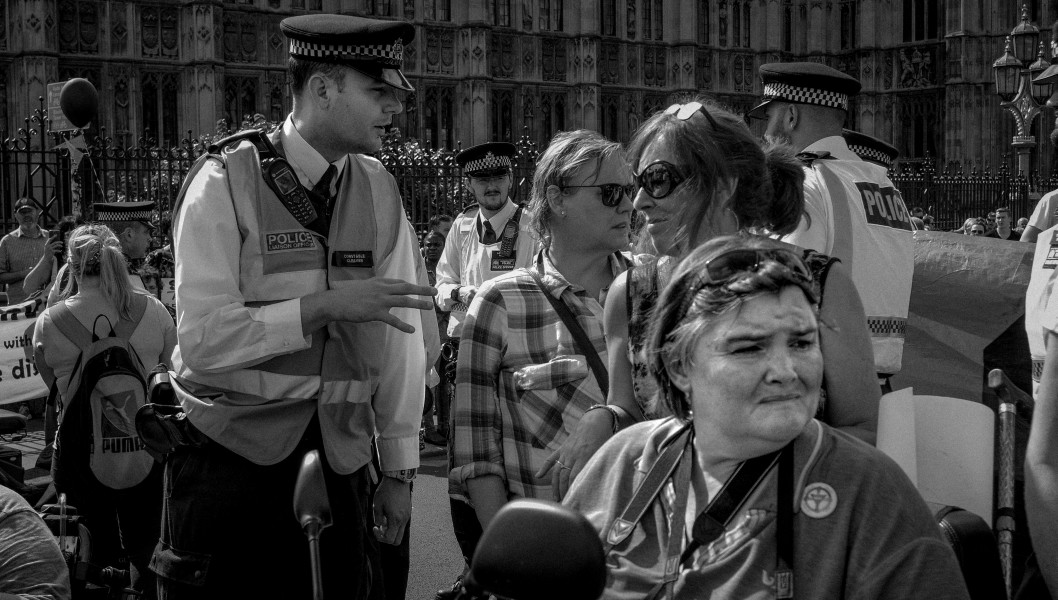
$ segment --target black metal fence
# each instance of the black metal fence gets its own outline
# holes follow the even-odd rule
[[[67,214],[89,215],[91,202],[155,200],[161,214],[168,213],[186,173],[211,142],[231,132],[221,123],[215,132],[194,137],[190,134],[175,148],[159,148],[148,135],[140,139],[136,147],[120,148],[103,132],[88,131],[82,136],[50,132],[46,109],[42,98],[40,108],[24,120],[24,126],[0,142],[0,220],[6,232],[15,226],[12,211],[14,200],[25,195],[34,198],[42,210],[41,224],[47,228]],[[967,217],[982,217],[999,206],[1010,207],[1014,219],[1030,215],[1041,194],[1058,187],[1058,178],[1033,174],[1027,177],[1015,176],[1008,170],[1007,161],[994,173],[986,168],[949,163],[942,168],[929,159],[901,162],[889,175],[903,194],[907,207],[921,207],[934,216],[937,229],[957,229]],[[399,131],[392,131],[377,156],[396,179],[410,220],[421,234],[432,216],[439,214],[455,215],[473,199],[462,183],[461,172],[454,160],[457,150],[423,148],[418,141],[401,139]],[[538,149],[527,134],[518,139],[513,194],[520,200],[528,200]],[[278,126],[257,115],[243,122],[240,127],[270,128]]]
[[[1041,195],[1058,187],[1058,178],[1034,173],[1027,176],[1014,175],[1007,166],[1006,160],[997,172],[973,164],[967,169],[962,164],[951,162],[940,168],[931,160],[898,163],[897,168],[890,172],[890,177],[903,196],[907,208],[920,207],[935,218],[935,228],[942,230],[952,230],[961,228],[965,220],[972,217],[982,218],[999,207],[1009,207],[1014,223],[1021,217],[1029,217]]]
[[[0,208],[0,219],[6,232],[14,227],[12,209],[15,199],[28,195],[37,201],[42,213],[40,223],[47,229],[65,215],[78,214],[90,217],[92,203],[107,201],[156,201],[160,215],[169,213],[184,177],[194,162],[214,140],[232,133],[222,122],[214,133],[192,137],[191,131],[178,147],[160,149],[148,135],[139,139],[136,147],[120,148],[103,132],[88,131],[73,138],[69,133],[50,133],[46,107],[41,105],[16,133],[0,142],[0,192],[6,200]],[[418,141],[402,139],[398,130],[388,135],[378,156],[397,181],[409,217],[419,233],[424,232],[431,217],[437,214],[457,215],[473,198],[463,185],[461,171],[454,161],[457,150],[423,148]],[[536,144],[524,134],[516,144],[513,194],[518,198],[528,199],[537,154]],[[256,115],[242,122],[240,129],[252,127],[270,130],[279,125]]]

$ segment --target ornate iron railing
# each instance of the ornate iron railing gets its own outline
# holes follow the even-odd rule
[[[120,147],[104,131],[79,137],[50,132],[46,106],[42,103],[11,136],[1,133],[0,152],[0,220],[6,232],[16,226],[11,213],[15,198],[33,196],[42,210],[41,224],[47,229],[63,216],[76,213],[90,217],[92,202],[155,200],[160,214],[168,214],[191,165],[215,140],[232,132],[222,120],[215,132],[194,137],[190,131],[177,147],[159,148],[148,133],[134,147]],[[941,169],[929,158],[921,160],[902,160],[890,174],[909,208],[919,206],[935,217],[938,229],[957,229],[967,217],[982,217],[999,206],[1009,206],[1015,219],[1030,215],[1040,194],[1058,187],[1058,179],[1034,173],[1027,177],[1013,176],[1005,161],[996,173],[976,164],[947,163]],[[377,156],[396,179],[409,218],[421,234],[432,216],[439,214],[455,215],[472,200],[454,158],[458,150],[423,148],[417,140],[405,140],[396,129],[390,133]],[[538,150],[527,131],[517,142],[513,193],[519,201],[528,201]],[[252,127],[269,130],[279,125],[256,115],[243,121],[239,129]]]

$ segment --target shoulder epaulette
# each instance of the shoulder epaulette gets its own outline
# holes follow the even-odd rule
[[[216,141],[208,147],[209,154],[218,154],[224,147],[235,144],[243,140],[250,140],[254,142],[255,146],[259,146],[259,138],[264,136],[265,134],[259,130],[255,129],[249,129],[240,131]]]
[[[473,213],[477,211],[479,207],[478,203],[473,202],[463,206],[459,216],[468,215]]]
[[[811,166],[815,160],[824,159],[831,159],[833,158],[828,151],[820,151],[816,152],[800,152],[795,156],[806,166]]]

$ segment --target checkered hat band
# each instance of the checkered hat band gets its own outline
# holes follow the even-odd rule
[[[510,169],[512,164],[509,156],[487,155],[485,157],[467,162],[464,171],[469,173],[482,171],[501,169]]]
[[[96,212],[96,221],[150,221],[153,216],[153,211],[149,210],[125,211],[113,211],[104,210]]]
[[[290,44],[290,54],[311,59],[341,58],[351,60],[376,60],[400,68],[403,56],[403,43],[399,40],[393,44],[383,46],[379,45],[331,45],[317,44],[291,39]]]
[[[848,95],[840,93],[812,88],[802,87],[779,83],[769,83],[764,85],[764,97],[770,99],[781,99],[799,103],[811,104],[847,110],[848,106]]]
[[[887,165],[891,165],[892,161],[889,156],[889,155],[879,150],[860,145],[850,145],[849,147],[852,151],[863,159],[878,162]]]
[[[868,328],[872,337],[894,337],[901,338],[905,337],[907,320],[900,318],[895,318],[867,317]]]

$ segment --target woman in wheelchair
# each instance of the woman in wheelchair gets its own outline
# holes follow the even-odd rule
[[[617,434],[590,460],[564,502],[587,517],[601,534],[608,570],[605,599],[680,598],[788,598],[963,599],[968,595],[953,553],[941,536],[929,510],[903,471],[877,450],[814,419],[824,367],[819,347],[818,301],[808,268],[798,255],[769,239],[731,236],[713,240],[693,251],[675,270],[659,301],[648,340],[649,364],[661,398],[676,416],[638,424]]]

